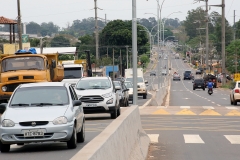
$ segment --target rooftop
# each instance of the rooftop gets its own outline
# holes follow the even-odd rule
[[[18,23],[14,20],[9,19],[2,16],[0,16],[0,24],[16,24]]]

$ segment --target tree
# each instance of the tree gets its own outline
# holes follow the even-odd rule
[[[26,26],[26,30],[27,34],[36,34],[40,33],[41,29],[41,27],[38,23],[34,22],[29,22]]]
[[[59,36],[57,36],[52,39],[51,44],[52,47],[70,47],[70,41],[63,36],[61,35]]]
[[[30,40],[29,38],[30,44],[31,47],[36,47],[40,46],[40,39],[35,38],[31,38]]]
[[[239,66],[240,62],[240,41],[239,39],[235,41],[232,41],[226,48],[226,66],[227,70],[231,72],[231,73],[235,73],[235,62],[239,63],[238,64],[237,69],[239,72],[240,68],[240,64]]]

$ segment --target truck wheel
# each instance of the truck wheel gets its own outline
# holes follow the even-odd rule
[[[146,99],[147,98],[147,94],[143,94],[143,99]]]

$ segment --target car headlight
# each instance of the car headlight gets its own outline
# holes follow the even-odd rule
[[[112,96],[112,93],[111,92],[109,93],[101,95],[106,98],[108,98]]]
[[[2,89],[2,91],[6,92],[7,91],[7,87],[5,86],[3,86]]]
[[[15,124],[12,120],[6,119],[4,121],[3,119],[2,126],[5,127],[14,127],[15,125]]]
[[[113,98],[109,100],[105,103],[108,104],[112,104],[113,102]]]
[[[141,85],[141,88],[145,88],[145,85]]]
[[[62,116],[63,117],[59,117],[53,120],[53,124],[55,125],[66,124],[68,120],[67,119],[66,117]]]

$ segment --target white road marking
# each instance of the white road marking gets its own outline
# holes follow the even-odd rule
[[[227,100],[227,98],[223,98],[221,99]]]
[[[191,99],[189,98],[182,98],[185,99]]]
[[[236,107],[225,107],[230,110],[234,110],[234,109],[238,110],[238,108]]]
[[[148,134],[148,135],[150,139],[151,143],[158,143],[159,134]]]
[[[202,106],[204,110],[205,109],[214,109],[214,107],[210,106]]]
[[[228,138],[228,141],[232,144],[240,144],[240,135],[224,135],[227,140]]]
[[[190,106],[180,106],[181,109],[190,109]]]
[[[199,135],[189,135],[185,134],[183,135],[184,137],[185,143],[197,143],[204,144],[204,142]]]

